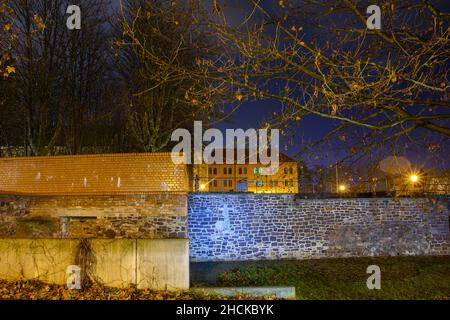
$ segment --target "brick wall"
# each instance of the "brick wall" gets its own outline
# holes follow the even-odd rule
[[[29,197],[11,196],[0,196],[0,238],[142,238],[152,239],[159,238],[187,238],[187,194],[149,194],[147,195],[84,196],[33,196]]]
[[[209,261],[310,258],[363,256],[410,255],[433,255],[450,254],[449,211],[449,199],[438,200],[421,198],[407,199],[335,199],[301,200],[294,195],[260,194],[190,194],[189,199],[189,224],[190,256],[193,261]]]

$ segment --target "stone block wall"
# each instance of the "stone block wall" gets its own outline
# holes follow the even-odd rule
[[[119,154],[18,158],[0,158],[0,279],[38,279],[52,283],[65,283],[66,269],[79,256],[76,252],[81,243],[90,243],[96,260],[95,277],[104,284],[114,286],[135,285],[139,288],[164,289],[187,289],[189,285],[189,264],[187,230],[187,202],[188,180],[186,166],[173,164],[170,153],[153,153],[149,154]]]
[[[191,261],[222,261],[268,259],[292,259],[361,256],[418,255],[450,255],[449,199],[404,198],[394,199],[318,199],[310,200],[298,199],[292,194],[196,194],[189,195],[188,217]]]
[[[194,193],[189,195],[183,194],[166,194],[95,196],[0,196],[0,238],[24,239],[68,238],[133,239],[158,239],[189,238],[191,260],[196,261],[211,261],[277,259],[397,255],[439,255],[450,254],[449,199],[406,198],[394,199],[319,199],[309,200],[297,199],[295,194],[240,194]]]
[[[12,196],[0,196],[0,238],[136,238],[140,239],[177,238],[187,238],[187,194],[148,194],[146,195],[84,196],[32,196],[28,197]]]

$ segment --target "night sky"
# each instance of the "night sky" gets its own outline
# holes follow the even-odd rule
[[[326,147],[326,155],[320,150],[316,150],[316,157],[312,158],[308,155],[299,155],[299,151],[306,142],[311,142],[323,136],[338,125],[337,121],[321,118],[317,116],[308,116],[301,121],[296,127],[293,135],[281,137],[280,148],[282,152],[292,157],[303,160],[310,165],[333,165],[345,156],[344,152],[340,152],[337,148],[333,147],[335,141]],[[280,104],[274,101],[266,100],[265,101],[247,102],[242,103],[239,107],[228,120],[220,123],[215,123],[214,127],[223,130],[240,128],[245,129],[254,128],[258,128],[261,123],[269,118],[272,113],[280,110]],[[442,169],[450,169],[450,158],[447,150],[450,150],[450,140],[440,135],[436,134],[431,137],[431,141],[438,141],[441,146],[439,152],[431,153],[422,146],[414,146],[410,147],[404,156],[408,158],[415,168],[427,168],[436,167]],[[241,22],[245,16],[244,14],[248,9],[248,2],[239,0],[219,1],[227,11],[227,15],[231,21]],[[450,1],[439,7],[443,12],[450,12]],[[112,10],[117,10],[120,0],[112,0]],[[229,111],[233,110],[234,106],[218,106],[218,108],[224,108]],[[289,140],[291,140],[291,143],[286,150],[285,148]],[[270,1],[270,3],[277,3],[277,1]],[[269,1],[263,1],[264,4]],[[417,133],[420,134],[420,128]],[[211,1],[206,2],[211,4]]]
[[[339,151],[336,147],[337,141],[331,141],[328,149],[325,145],[325,151],[318,150],[314,153],[319,157],[312,158],[306,154],[298,154],[305,142],[312,142],[325,135],[339,124],[338,122],[330,119],[326,119],[314,115],[305,117],[296,127],[292,135],[282,137],[280,145],[280,150],[289,156],[304,160],[310,165],[332,165],[344,157],[345,153]],[[240,128],[245,129],[256,128],[274,112],[280,111],[281,107],[279,103],[274,101],[260,101],[243,103],[234,113],[230,121],[215,126],[222,130],[229,128]],[[423,145],[411,145],[403,155],[411,162],[414,168],[438,168],[446,170],[450,169],[450,159],[448,150],[450,150],[450,139],[438,134],[433,134],[427,138],[432,142],[438,142],[441,146],[440,151],[433,153],[429,152]],[[236,21],[242,21],[243,12],[249,8],[242,8],[242,4],[247,1],[237,1],[233,0],[227,2],[232,17],[235,17]],[[450,12],[450,1],[442,1],[439,6],[439,9],[444,12]],[[422,139],[425,130],[419,129],[412,134],[412,138]],[[375,155],[378,153],[390,155],[382,150],[374,150]],[[263,1],[263,3],[275,3],[278,1]],[[225,110],[232,110],[233,106],[227,106]],[[293,141],[293,145],[288,144],[289,139]],[[450,125],[450,121],[446,120],[446,124]],[[288,145],[287,150],[283,147]],[[351,163],[352,159],[347,162]]]

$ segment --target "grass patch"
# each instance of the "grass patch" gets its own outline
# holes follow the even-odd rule
[[[293,261],[270,261],[247,263],[243,266],[236,269],[218,274],[218,284],[224,286],[295,286],[298,299],[415,299],[450,299],[450,256],[442,257],[389,257],[367,258],[328,259]],[[368,290],[366,284],[367,279],[370,275],[365,272],[369,265],[378,265],[381,270],[381,290]]]

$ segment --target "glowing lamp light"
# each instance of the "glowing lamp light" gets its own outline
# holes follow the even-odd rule
[[[348,189],[347,188],[345,185],[341,185],[340,184],[339,189],[341,192],[344,192]]]
[[[419,181],[419,177],[416,175],[414,174],[410,176],[410,181],[413,183],[415,183]]]
[[[206,189],[206,185],[205,184],[201,184],[200,186],[200,190],[205,190]]]

